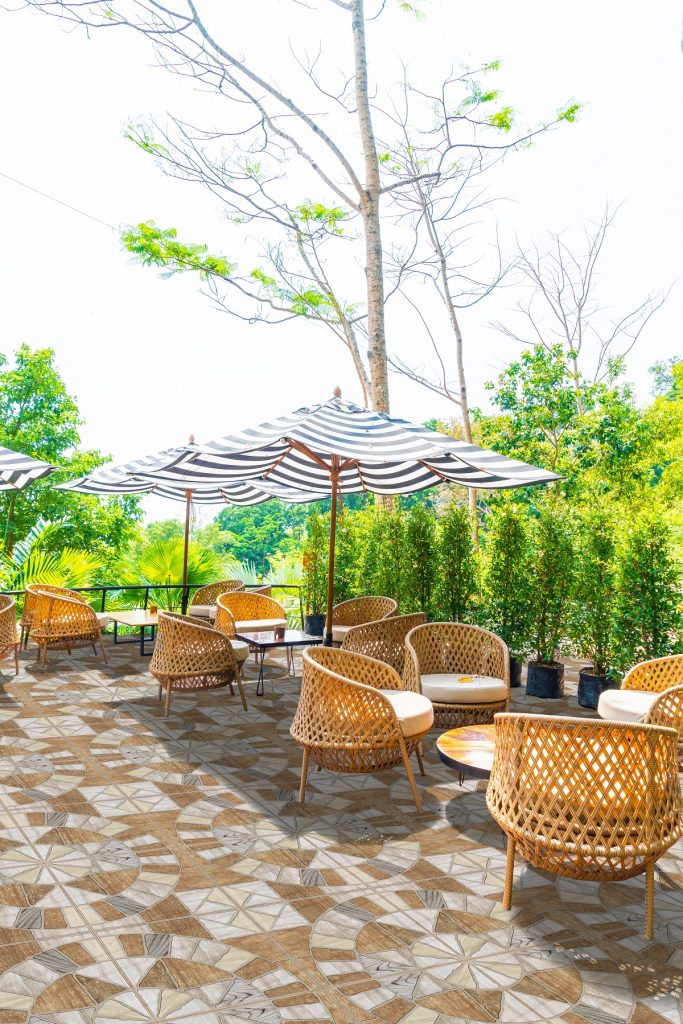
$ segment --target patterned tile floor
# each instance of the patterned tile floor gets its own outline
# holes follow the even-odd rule
[[[309,804],[296,803],[300,754],[287,735],[299,688],[276,656],[268,662],[273,689],[256,698],[253,666],[248,667],[248,713],[226,691],[174,697],[170,719],[163,720],[147,665],[129,647],[112,650],[109,666],[90,653],[52,654],[46,672],[38,671],[32,650],[25,652],[17,679],[5,661],[0,680],[0,1024],[115,1024],[120,1021],[147,1024],[294,1024],[305,1021],[458,1024],[469,1022],[584,1024],[683,1024],[683,843],[658,862],[655,943],[643,940],[643,879],[598,886],[558,879],[517,864],[513,911],[502,911],[503,837],[487,813],[482,783],[459,784],[426,741],[425,813],[416,816],[405,775],[397,770],[369,778],[312,773]],[[528,702],[515,690],[515,705],[576,714],[575,685],[564,702]]]

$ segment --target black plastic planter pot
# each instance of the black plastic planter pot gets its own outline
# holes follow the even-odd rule
[[[322,614],[317,615],[304,615],[304,632],[310,636],[322,636],[324,632],[326,615]]]
[[[529,660],[527,668],[527,676],[526,695],[547,699],[558,699],[564,696],[564,665],[557,663],[548,665]]]
[[[521,680],[523,665],[523,660],[510,656],[509,660],[510,674],[510,684],[511,688],[517,688],[521,687]]]
[[[579,676],[578,697],[578,704],[583,707],[587,708],[596,709],[598,705],[600,695],[606,690],[614,688],[619,688],[619,684],[614,682],[604,675],[594,675],[592,669],[592,665],[580,670]]]

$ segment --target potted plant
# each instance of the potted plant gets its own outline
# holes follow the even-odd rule
[[[487,529],[483,579],[483,594],[486,626],[504,640],[508,647],[510,659],[510,686],[521,687],[521,676],[524,658],[528,650],[531,625],[531,543],[524,510],[505,500],[490,514]]]
[[[302,594],[304,613],[304,632],[312,636],[320,636],[324,634],[327,591],[328,535],[326,517],[317,511],[311,511],[307,521],[307,536],[303,552],[302,567],[303,565]]]
[[[571,605],[574,571],[572,535],[567,515],[549,500],[542,508],[534,529],[533,571],[531,577],[531,639],[535,657],[528,662],[526,694],[543,698],[558,698],[564,695],[564,666],[558,660],[559,651],[568,634],[567,614]]]
[[[581,669],[579,674],[578,705],[596,709],[601,692],[619,685],[611,663],[614,640],[614,624],[617,598],[615,556],[615,522],[606,509],[599,507],[588,512],[581,521],[577,550],[577,594],[572,617],[575,647],[580,655],[590,660],[591,664]]]

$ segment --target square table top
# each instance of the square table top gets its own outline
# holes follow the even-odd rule
[[[269,631],[249,633],[236,633],[237,639],[243,640],[255,647],[260,647],[264,648],[277,647],[309,646],[322,644],[323,636],[313,636],[299,630],[292,630],[288,629],[283,631]]]
[[[130,610],[114,610],[105,612],[109,619],[123,625],[134,627],[153,626],[158,625],[158,613],[153,613],[146,609],[132,609]]]

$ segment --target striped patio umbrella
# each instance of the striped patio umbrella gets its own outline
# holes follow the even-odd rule
[[[225,486],[233,481],[252,482],[258,487],[278,485],[308,492],[310,501],[324,494],[332,499],[327,607],[326,642],[331,643],[335,534],[338,494],[366,492],[387,495],[409,494],[447,481],[478,489],[502,489],[545,484],[558,479],[557,475],[410,422],[363,408],[343,400],[338,388],[331,400],[203,445],[187,447],[185,454],[164,467],[157,467],[154,477],[159,484],[189,487]]]
[[[0,491],[21,491],[32,483],[45,477],[58,468],[45,462],[0,446]]]
[[[180,448],[171,448],[119,466],[104,466],[86,476],[58,485],[61,490],[102,496],[106,495],[153,494],[185,503],[184,547],[183,556],[183,612],[187,606],[187,573],[191,508],[193,504],[210,504],[227,503],[245,506],[259,504],[275,497],[294,503],[301,503],[327,496],[325,491],[315,495],[271,481],[244,482],[237,480],[201,485],[190,482],[179,482],[167,477],[177,463],[192,453],[201,451],[192,438],[187,446]]]

